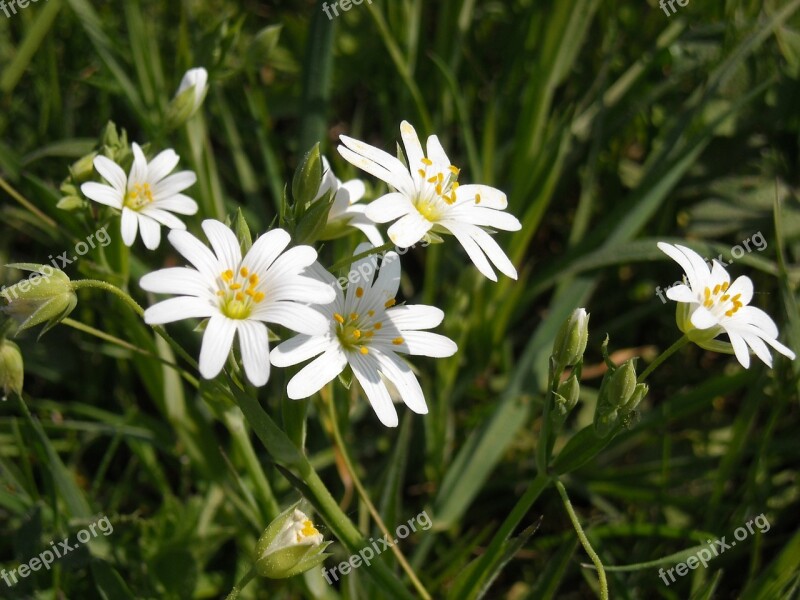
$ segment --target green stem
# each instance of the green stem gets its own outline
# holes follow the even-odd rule
[[[592,547],[582,528],[580,523],[568,497],[566,490],[563,485],[559,480],[555,480],[555,484],[570,519],[581,543],[597,569],[600,588],[600,598],[603,600],[609,600],[607,580],[603,565],[599,557]]]
[[[144,315],[144,309],[128,294],[119,288],[111,284],[104,281],[103,280],[78,280],[71,283],[74,290],[89,288],[101,289],[109,292],[117,296],[121,299],[141,317]]]
[[[637,381],[639,383],[643,383],[650,374],[668,358],[689,342],[689,337],[685,334],[680,338],[671,346],[660,355],[642,372]]]
[[[351,257],[346,257],[343,259],[338,261],[328,269],[330,272],[334,272],[341,268],[350,266],[352,264],[362,259],[393,249],[395,245],[391,242],[388,242],[378,247],[375,247],[371,249],[357,254]]]
[[[327,400],[335,445],[337,446],[346,468],[362,500],[366,505],[376,524],[387,539],[395,538],[389,531],[359,478],[348,454],[339,429],[334,400],[332,393]],[[423,600],[431,600],[431,596],[418,578],[416,574],[397,544],[392,544],[391,549],[401,566],[406,573]]]
[[[246,586],[255,576],[255,567],[251,567],[249,570],[242,578],[232,589],[228,596],[227,596],[226,600],[236,600],[239,596],[240,593]]]
[[[10,185],[4,178],[0,177],[0,187],[4,190],[13,198],[32,213],[40,219],[51,228],[58,229],[58,224],[29,201]]]

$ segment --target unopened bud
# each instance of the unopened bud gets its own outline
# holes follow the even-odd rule
[[[69,167],[72,183],[79,184],[89,180],[94,176],[94,166],[93,162],[95,157],[97,156],[97,152],[93,152],[84,156],[74,163]],[[77,195],[77,191],[72,195]]]
[[[77,304],[77,299],[68,276],[62,271],[48,265],[22,263],[6,265],[10,267],[33,272],[35,274],[0,292],[0,296],[6,303],[0,309],[18,322],[18,332],[42,323],[46,323],[42,333],[43,334],[69,315]]]
[[[323,537],[306,514],[297,508],[298,502],[279,515],[268,527],[257,543],[255,559],[255,570],[259,575],[274,579],[281,579],[295,576],[321,564],[328,555],[323,552],[331,542],[323,542]]]
[[[204,100],[208,90],[208,72],[202,67],[188,70],[184,75],[177,91],[167,110],[167,122],[169,128],[176,128],[183,124],[199,110]]]
[[[552,355],[556,364],[562,369],[566,366],[572,366],[581,361],[587,345],[588,335],[589,314],[582,308],[577,308],[563,324],[555,339]]]
[[[551,420],[556,427],[560,427],[564,422],[571,411],[574,409],[578,402],[580,394],[580,385],[574,372],[568,379],[560,384],[556,393],[552,409],[550,413]]]
[[[612,374],[605,391],[607,402],[617,408],[621,408],[631,399],[637,384],[636,380],[637,378],[634,359],[629,359]]]
[[[0,340],[0,387],[3,393],[3,400],[9,393],[22,394],[24,375],[24,365],[22,356],[18,346],[9,340]]]

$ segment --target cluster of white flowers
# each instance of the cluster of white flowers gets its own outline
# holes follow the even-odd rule
[[[203,378],[215,378],[225,366],[237,333],[244,372],[251,383],[263,387],[270,377],[270,365],[286,367],[312,360],[289,381],[287,395],[295,400],[311,396],[349,367],[382,423],[393,428],[398,422],[392,394],[419,415],[427,412],[425,397],[410,365],[398,355],[451,357],[458,348],[451,339],[428,331],[442,323],[445,313],[433,306],[397,304],[401,262],[397,252],[384,252],[378,272],[376,256],[363,256],[384,243],[378,224],[391,223],[386,234],[400,252],[420,242],[439,239],[438,234],[453,234],[482,275],[496,282],[495,269],[516,280],[517,270],[491,235],[496,230],[517,231],[522,224],[507,211],[507,195],[491,186],[459,183],[460,169],[451,162],[435,134],[428,138],[424,150],[415,129],[404,120],[400,127],[406,161],[343,134],[338,151],[344,159],[387,184],[390,191],[367,204],[358,203],[366,194],[365,183],[357,179],[341,183],[323,156],[323,178],[315,199],[332,198],[326,228],[338,235],[357,229],[371,242],[357,246],[349,286],[343,292],[335,277],[318,263],[316,249],[306,245],[291,247],[290,234],[278,228],[259,236],[244,256],[235,232],[217,220],[205,220],[201,225],[212,249],[190,233],[174,214],[191,215],[198,211],[198,203],[181,193],[197,181],[189,170],[171,174],[180,160],[173,150],[165,150],[148,162],[140,145],[132,144],[134,161],[129,173],[106,157],[98,156],[93,165],[107,183],[88,182],[81,189],[88,198],[121,211],[121,234],[126,245],[133,245],[138,230],[147,249],[158,248],[161,224],[171,229],[167,239],[191,266],[162,269],[144,276],[139,283],[146,291],[177,296],[157,303],[146,310],[145,321],[153,325],[193,318],[207,319],[198,365]],[[692,341],[712,350],[733,352],[744,367],[749,367],[749,348],[768,365],[772,363],[766,344],[794,359],[794,353],[777,341],[778,329],[764,311],[747,305],[752,297],[752,282],[744,276],[733,282],[719,262],[710,271],[701,258],[686,247],[658,244],[661,249],[685,268],[689,284],[670,288],[668,297],[681,303],[679,325]],[[188,71],[175,97],[183,98],[185,114],[195,113],[207,91],[207,73],[201,68]],[[283,326],[298,334],[270,350],[268,324]],[[730,344],[713,339],[727,332]]]

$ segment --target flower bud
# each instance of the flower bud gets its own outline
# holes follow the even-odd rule
[[[70,314],[77,304],[77,299],[68,276],[62,271],[48,265],[24,263],[6,265],[10,267],[33,272],[34,274],[14,285],[0,291],[0,296],[7,302],[0,309],[18,322],[18,332],[43,323],[47,323],[41,332],[43,334]]]
[[[606,401],[616,408],[620,408],[626,404],[631,398],[637,385],[637,378],[634,359],[629,359],[611,375],[610,379],[606,388]]]
[[[560,384],[558,388],[550,415],[551,421],[556,427],[560,427],[564,422],[571,411],[574,409],[578,402],[580,393],[580,385],[574,372],[568,379]]]
[[[188,70],[184,75],[177,91],[167,110],[167,119],[168,127],[175,128],[183,124],[197,112],[204,100],[208,90],[208,75],[207,70],[201,67]]]
[[[11,392],[18,394],[22,393],[24,374],[24,365],[22,356],[18,346],[12,342],[7,340],[0,340],[0,387],[2,387],[3,399]]]
[[[624,405],[620,407],[620,411],[624,413],[629,413],[637,408],[640,403],[646,396],[649,390],[649,385],[642,383],[636,385],[635,389],[629,400]]]
[[[635,407],[644,397],[648,389],[646,385],[637,383],[637,376],[635,366],[635,359],[630,359],[621,366],[606,374],[600,388],[594,418],[594,424],[597,435],[603,438],[609,435],[618,425]]]
[[[320,239],[327,226],[329,214],[337,187],[337,182],[327,163],[321,156],[319,150],[319,144],[316,144],[305,156],[295,172],[292,184],[292,195],[294,203],[292,209],[292,215],[295,226],[293,237],[297,244],[312,244]]]
[[[69,168],[72,184],[78,184],[90,180],[94,175],[94,166],[93,162],[95,157],[97,156],[97,152],[91,152],[73,163]],[[77,195],[77,190],[71,195]]]
[[[323,542],[323,536],[315,527],[307,515],[297,508],[300,503],[296,503],[278,516],[268,527],[258,541],[256,548],[255,569],[259,575],[274,579],[281,579],[295,576],[321,564],[328,555],[323,552],[331,542]]]
[[[588,331],[589,315],[584,308],[577,308],[563,324],[555,339],[552,355],[556,363],[562,371],[565,366],[572,366],[581,361],[587,345],[588,337]]]

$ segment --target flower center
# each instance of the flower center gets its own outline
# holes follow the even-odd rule
[[[154,200],[150,184],[148,182],[143,184],[134,184],[128,192],[123,205],[137,211],[143,207],[153,202]]]
[[[315,535],[319,535],[318,530],[314,526],[310,519],[305,519],[302,524],[302,529],[297,533],[296,538],[296,543],[301,543],[304,538],[310,537]]]
[[[421,185],[416,196],[413,200],[414,206],[424,218],[431,222],[440,220],[446,207],[455,203],[456,199],[456,191],[459,186],[457,179],[460,171],[456,166],[451,165],[444,171],[438,170],[436,165],[427,156],[421,159],[423,167],[417,171],[421,179]]]
[[[217,291],[217,295],[220,299],[219,309],[229,318],[239,320],[248,319],[255,305],[261,303],[265,297],[264,292],[255,290],[260,280],[257,274],[250,274],[246,267],[241,267],[237,274],[228,269],[219,275],[222,282],[221,289]]]
[[[721,284],[716,284],[713,289],[705,286],[703,298],[703,306],[710,310],[717,308],[720,312],[723,308],[725,316],[732,317],[744,304],[739,300],[742,294],[737,294],[731,297],[727,292],[729,285],[728,281]]]
[[[383,329],[383,321],[375,319],[376,311],[369,309],[364,316],[354,312],[345,316],[334,312],[333,319],[335,324],[337,337],[344,348],[348,350],[356,350],[365,355],[369,353],[368,345],[377,331]],[[389,308],[396,304],[396,300],[392,298],[385,302],[384,307]],[[357,287],[356,296],[360,299],[364,294],[363,287]],[[403,337],[398,337],[393,340],[393,344],[398,345],[404,343]]]

